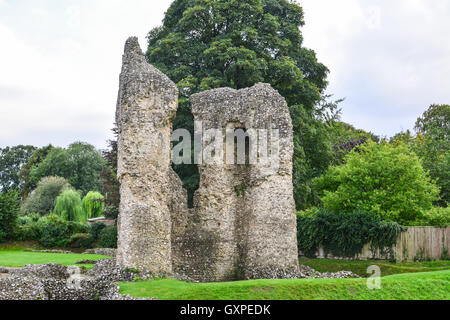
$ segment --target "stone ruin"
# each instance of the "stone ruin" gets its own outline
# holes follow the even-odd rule
[[[117,262],[121,267],[148,271],[157,274],[176,274],[191,280],[205,282],[279,277],[283,278],[298,271],[298,254],[296,236],[296,220],[292,178],[293,138],[293,128],[287,103],[281,95],[268,84],[258,84],[251,88],[239,90],[224,88],[202,92],[191,97],[192,109],[196,121],[201,121],[203,129],[242,130],[266,129],[270,132],[276,129],[279,133],[275,136],[279,157],[278,166],[274,169],[270,162],[259,162],[252,164],[200,163],[200,186],[195,195],[193,209],[188,209],[187,194],[178,175],[172,170],[172,122],[175,117],[178,105],[178,91],[176,85],[165,75],[147,62],[136,38],[130,38],[126,42],[122,68],[116,118],[119,131],[118,148],[118,176],[120,183],[121,202],[118,223],[119,228]],[[222,159],[230,149],[225,147]]]

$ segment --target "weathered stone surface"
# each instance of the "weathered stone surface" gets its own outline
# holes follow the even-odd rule
[[[155,300],[151,298],[145,299],[133,298],[129,296],[120,294],[120,289],[116,283],[120,281],[133,281],[135,274],[117,265],[115,259],[105,259],[98,262],[90,272],[77,274],[74,278],[73,267],[67,267],[56,264],[34,265],[29,265],[23,268],[10,270],[8,276],[0,277],[0,300]]]
[[[117,249],[109,248],[95,248],[93,249],[88,249],[83,253],[86,254],[92,254],[108,256],[112,257],[116,257],[117,251]]]
[[[216,281],[253,278],[265,273],[258,270],[296,270],[298,266],[295,207],[293,195],[292,172],[293,142],[292,124],[288,107],[283,97],[268,84],[258,84],[251,88],[236,90],[225,88],[202,92],[191,97],[193,114],[196,121],[201,121],[204,132],[210,129],[220,129],[225,136],[227,130],[243,129],[248,131],[262,129],[269,131],[272,143],[278,142],[279,156],[266,163],[259,160],[254,164],[227,164],[224,160],[212,164],[204,163],[200,167],[200,188],[197,192],[195,202],[195,218],[198,222],[195,226],[196,230],[189,230],[181,244],[187,246],[180,253],[190,254],[195,268],[190,267],[187,263],[189,258],[182,259],[184,266],[193,278],[204,281]],[[225,148],[223,159],[227,158],[227,152],[235,152],[235,146]],[[275,130],[279,132],[278,136],[272,134]]]
[[[271,143],[278,146],[276,156],[252,164],[228,164],[224,161],[230,151],[234,154],[234,146],[225,148],[223,160],[213,164],[204,163],[200,165],[201,186],[195,197],[195,209],[188,209],[186,193],[179,178],[171,168],[171,124],[177,109],[177,90],[175,85],[163,74],[146,62],[136,38],[130,38],[126,43],[116,116],[119,129],[118,172],[121,190],[117,260],[121,266],[158,273],[170,274],[174,272],[180,276],[200,281],[215,281],[254,278],[273,270],[290,273],[298,268],[295,209],[293,196],[292,173],[293,141],[292,124],[287,104],[281,95],[267,84],[258,84],[251,88],[236,90],[225,88],[207,91],[191,97],[195,121],[202,121],[203,130],[218,129],[226,136],[226,131],[238,129],[252,130],[265,129],[271,134]]]
[[[117,260],[122,266],[160,273],[170,273],[172,269],[171,244],[171,216],[168,206],[167,190],[169,183],[169,174],[171,170],[171,144],[172,122],[176,114],[178,93],[176,85],[157,69],[147,63],[136,38],[130,38],[126,43],[122,69],[116,118],[119,131],[118,148],[118,176],[120,184],[121,202],[118,223],[119,230]]]

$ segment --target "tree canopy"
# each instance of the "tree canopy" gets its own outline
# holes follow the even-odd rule
[[[95,147],[89,144],[80,142],[77,142],[70,145],[67,149],[59,148],[53,148],[42,162],[32,168],[30,172],[30,180],[33,185],[46,176],[57,176],[65,178],[75,189],[81,191],[82,195],[86,195],[89,191],[102,191],[99,182],[99,176],[105,165],[105,161]]]
[[[400,143],[396,145],[385,143],[378,144],[369,140],[365,145],[360,147],[360,152],[354,150],[346,156],[344,165],[330,167],[326,174],[314,180],[321,192],[321,199],[325,208],[336,212],[344,212],[365,211],[387,221],[409,224],[423,217],[424,213],[432,208],[433,204],[439,197],[439,189],[424,170],[418,156],[409,149],[407,145]]]
[[[432,179],[436,181],[441,190],[440,196],[441,198],[436,204],[446,207],[450,201],[450,105],[431,105],[417,121],[415,127],[416,135],[409,130],[399,133],[390,139],[390,143],[395,144],[402,142],[407,144],[420,158],[423,164],[424,169],[428,171]]]
[[[21,208],[21,212],[25,215],[32,214],[38,214],[42,216],[47,215],[52,211],[55,205],[55,200],[62,192],[66,190],[73,189],[66,179],[59,177],[46,177],[40,180],[34,192],[29,195],[22,204]]]
[[[17,189],[21,190],[24,186],[23,182],[20,178],[20,172],[23,166],[28,162],[30,158],[33,154],[36,149],[35,147],[31,146],[18,145],[13,147],[0,148],[0,192],[7,192],[10,190]]]
[[[309,182],[312,177],[323,171],[327,161],[331,161],[332,155],[331,145],[325,141],[326,131],[322,123],[315,118],[316,105],[321,101],[323,92],[327,85],[327,67],[317,61],[315,52],[302,46],[303,39],[300,29],[304,24],[303,10],[297,3],[283,0],[175,0],[166,13],[162,26],[154,29],[148,35],[147,60],[165,73],[177,84],[180,92],[180,107],[174,123],[174,129],[183,128],[193,131],[193,117],[191,113],[189,101],[190,95],[205,90],[222,87],[243,88],[262,82],[269,83],[283,95],[290,106],[295,128],[295,172],[296,202],[299,207],[304,206],[310,191]],[[175,167],[191,197],[198,184],[198,171],[196,166],[183,165]],[[308,141],[320,142],[316,146],[306,145]]]

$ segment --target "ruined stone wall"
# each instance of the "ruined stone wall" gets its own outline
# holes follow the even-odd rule
[[[125,267],[151,271],[157,273],[170,273],[172,269],[171,242],[171,215],[168,205],[168,186],[170,186],[172,121],[176,115],[178,94],[175,84],[166,76],[154,67],[147,63],[136,38],[130,38],[126,43],[122,69],[116,118],[119,131],[118,148],[118,176],[120,184],[121,201],[118,222],[119,230],[117,260],[119,264]]]
[[[270,137],[279,147],[279,157],[266,163],[260,162],[253,164],[226,164],[225,159],[230,152],[235,152],[234,145],[230,148],[224,144],[223,150],[217,153],[219,161],[213,164],[203,163],[199,166],[201,182],[194,199],[195,209],[187,209],[187,194],[179,178],[171,168],[171,147],[172,121],[176,115],[178,91],[175,85],[165,75],[147,63],[136,38],[130,38],[126,43],[116,116],[119,130],[118,149],[118,175],[120,184],[121,201],[118,222],[119,229],[117,261],[123,267],[168,274],[174,272],[187,278],[200,281],[216,281],[259,278],[276,275],[282,277],[285,272],[294,272],[298,269],[295,208],[293,195],[292,174],[293,139],[291,119],[286,101],[269,84],[258,84],[251,88],[240,90],[225,88],[203,92],[191,97],[195,121],[202,121],[202,130],[219,129],[224,132],[240,128],[248,130],[265,129],[270,132],[279,131],[279,135]]]
[[[199,166],[200,174],[200,187],[195,196],[195,212],[199,227],[211,243],[210,247],[204,254],[209,255],[209,281],[231,280],[262,277],[267,269],[294,270],[298,267],[298,255],[296,237],[296,222],[292,178],[293,136],[291,119],[287,104],[278,92],[266,84],[258,84],[251,88],[235,90],[229,88],[217,89],[196,94],[191,98],[193,114],[196,121],[201,121],[204,132],[209,129],[221,129],[226,137],[226,130],[243,129],[248,130],[265,129],[270,132],[279,129],[279,137],[273,137],[279,145],[279,158],[273,158],[273,162],[263,163],[259,158],[257,164],[226,164],[227,152],[235,152],[234,144],[231,149],[224,142],[224,152],[220,156],[221,160],[213,164],[204,163]],[[202,148],[208,147],[206,142]]]

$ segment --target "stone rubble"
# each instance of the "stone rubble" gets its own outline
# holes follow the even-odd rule
[[[93,248],[95,249],[90,249],[86,250],[83,254],[91,254],[102,255],[111,257],[115,257],[116,255],[117,250],[116,249],[108,248]]]
[[[146,272],[138,272],[134,270],[125,269],[117,265],[115,259],[104,259],[97,262],[92,270],[82,273],[78,279],[81,289],[70,289],[68,283],[71,273],[71,267],[62,266],[57,264],[29,265],[19,269],[0,268],[0,270],[8,271],[8,276],[0,277],[0,300],[157,300],[157,298],[137,298],[120,294],[119,282],[132,282],[136,280],[150,280],[154,278],[153,274]],[[269,269],[258,274],[250,275],[249,279],[292,279],[315,278],[359,278],[359,276],[347,271],[342,271],[335,273],[320,273],[307,266],[301,266],[296,270],[290,271]],[[171,275],[171,278],[183,281],[198,282],[183,275]]]
[[[99,261],[92,270],[86,272],[81,268],[82,273],[72,278],[73,272],[71,267],[62,266],[57,264],[28,265],[20,269],[9,269],[8,276],[0,278],[0,300],[156,300],[152,298],[144,299],[133,298],[129,296],[120,294],[120,289],[116,282],[125,281],[133,281],[135,276],[132,272],[123,269],[117,266],[115,260],[111,259],[105,259]],[[70,287],[75,284],[79,284],[79,289]]]

